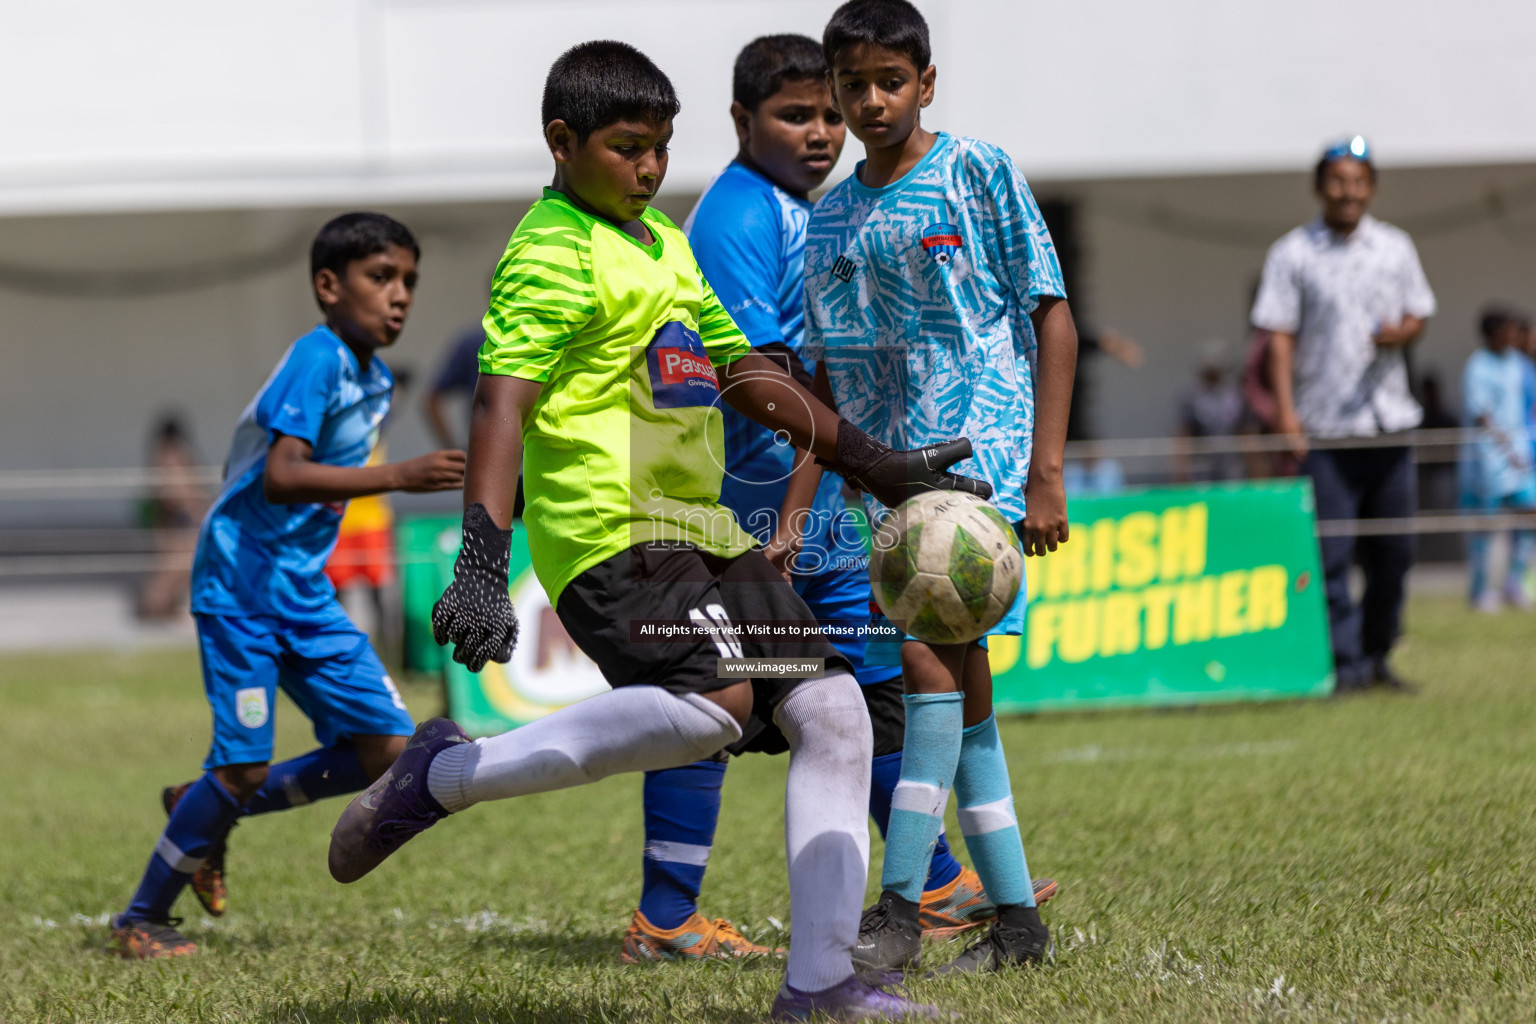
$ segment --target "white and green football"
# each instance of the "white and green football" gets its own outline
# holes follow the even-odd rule
[[[878,605],[895,626],[913,638],[933,644],[962,644],[983,636],[1001,620],[1018,596],[1023,572],[1023,552],[1013,528],[993,506],[970,493],[933,490],[904,501],[873,533],[870,566],[871,585]]]

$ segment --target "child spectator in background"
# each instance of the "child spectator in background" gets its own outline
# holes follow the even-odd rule
[[[1179,411],[1179,436],[1183,438],[1216,438],[1229,437],[1237,433],[1244,417],[1244,404],[1240,389],[1232,379],[1226,362],[1227,350],[1225,343],[1216,338],[1204,343],[1195,387],[1183,397]],[[1216,481],[1241,479],[1244,475],[1241,455],[1232,452],[1213,455],[1193,456],[1186,450],[1181,450],[1175,460],[1175,479],[1182,481]]]
[[[1530,424],[1532,412],[1530,359],[1520,349],[1530,325],[1523,315],[1497,308],[1484,311],[1480,325],[1485,344],[1469,357],[1463,375],[1464,423],[1479,430],[1478,438],[1464,448],[1462,464],[1462,507],[1488,512],[1536,509],[1536,482]],[[1479,612],[1498,612],[1504,602],[1528,611],[1533,605],[1524,585],[1533,538],[1531,531],[1513,531],[1502,597],[1493,580],[1491,533],[1478,531],[1469,535],[1470,601]]]
[[[159,421],[152,436],[150,458],[151,468],[156,474],[152,495],[146,503],[145,525],[153,531],[156,568],[141,586],[136,603],[136,615],[145,620],[168,619],[184,613],[190,588],[190,567],[197,540],[197,529],[209,505],[209,496],[196,471],[200,460],[178,415],[168,414]]]

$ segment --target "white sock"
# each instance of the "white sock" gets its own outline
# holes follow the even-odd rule
[[[774,719],[791,744],[785,804],[786,847],[791,900],[792,934],[786,976],[788,984],[803,992],[821,992],[853,975],[851,952],[856,942],[868,871],[869,843],[868,811],[871,765],[872,733],[867,707],[852,676],[841,674],[800,684],[779,706]]]
[[[674,767],[711,756],[741,737],[741,729],[732,716],[713,702],[694,694],[679,697],[657,686],[632,685],[601,693],[501,735],[448,747],[432,761],[428,775],[429,792],[447,811],[457,812],[477,802],[506,798],[586,784],[614,774]]]

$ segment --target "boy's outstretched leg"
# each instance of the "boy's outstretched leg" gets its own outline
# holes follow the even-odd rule
[[[176,899],[213,848],[240,815],[242,806],[211,771],[192,784],[177,804],[149,860],[142,879],[126,911],[114,917],[111,923],[111,951],[128,959],[146,959],[193,954],[197,946],[175,930],[179,920],[170,915]]]
[[[602,693],[499,736],[471,742],[459,727],[446,719],[432,719],[418,727],[399,759],[345,809],[333,830],[328,861],[335,879],[349,883],[368,873],[403,844],[441,818],[480,802],[583,785],[620,772],[652,770],[697,761],[740,739],[741,727],[735,716],[710,699],[694,694],[679,697],[657,686],[633,685]]]

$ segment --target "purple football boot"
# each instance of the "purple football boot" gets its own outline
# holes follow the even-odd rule
[[[818,1016],[825,1016],[837,1021],[858,1021],[949,1020],[956,1016],[934,1006],[917,1002],[886,989],[900,976],[886,972],[872,972],[861,976],[856,974],[838,984],[817,992],[801,992],[784,981],[773,1003],[770,1016],[775,1021],[806,1021]]]
[[[330,873],[339,882],[350,883],[364,876],[416,834],[430,827],[448,813],[427,791],[428,767],[437,754],[454,744],[471,742],[463,730],[448,718],[435,718],[418,725],[398,760],[345,808],[332,831],[328,857]]]

